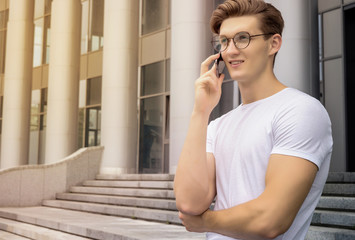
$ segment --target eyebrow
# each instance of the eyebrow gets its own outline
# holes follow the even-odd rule
[[[245,33],[248,33],[250,35],[254,35],[252,34],[247,31],[240,31],[235,33],[234,33],[231,38],[232,38],[239,33],[243,33],[241,32]],[[228,36],[223,34],[223,35],[220,34],[216,35],[220,37],[224,37],[228,38]]]

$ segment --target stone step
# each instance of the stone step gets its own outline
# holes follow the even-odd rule
[[[328,175],[327,182],[330,183],[355,183],[355,172],[330,172]]]
[[[306,240],[354,240],[355,238],[355,231],[353,230],[344,229],[336,228],[324,227],[314,226],[310,226],[309,230],[305,239]]]
[[[70,188],[70,192],[75,193],[97,194],[105,195],[122,196],[141,197],[156,198],[173,199],[175,198],[173,190],[155,189],[148,189],[126,188],[121,188],[99,187],[91,187],[79,186],[75,186]]]
[[[91,180],[83,182],[83,186],[106,187],[130,188],[135,188],[154,189],[173,189],[173,182],[171,181],[132,181],[112,180]]]
[[[115,240],[144,240],[148,239],[161,240],[171,239],[188,240],[192,240],[205,239],[205,234],[193,233],[187,232],[183,226],[131,219],[77,211],[40,206],[41,207],[9,208],[0,208],[0,217],[6,218],[53,229],[56,230],[78,235],[91,239],[98,239],[106,240],[110,239]]]
[[[20,222],[4,218],[0,218],[0,229],[4,231],[0,232],[0,239],[13,240],[26,240],[31,239],[40,240],[44,239],[59,240],[86,240],[90,238],[86,238],[56,230],[50,229],[43,227],[38,226],[31,224]]]
[[[140,219],[160,222],[167,223],[181,224],[181,222],[176,211],[172,211],[156,209],[136,208],[134,207],[118,206],[103,204],[92,203],[78,202],[58,200],[46,200],[43,202],[43,206],[59,208],[81,211],[108,215],[124,217],[135,219]]]
[[[111,174],[100,174],[95,178],[98,180],[118,180],[137,181],[173,181],[174,179],[174,175],[170,174],[117,174],[119,175]]]
[[[317,206],[317,209],[332,210],[350,211],[355,212],[355,198],[353,197],[332,196],[331,196],[322,196]]]
[[[323,195],[326,196],[355,196],[355,184],[351,183],[326,183],[323,190]]]
[[[0,230],[0,240],[28,240],[31,238],[28,238],[14,234]],[[1,218],[0,220],[0,225],[1,223]]]
[[[91,194],[69,193],[60,193],[55,196],[59,200],[75,201],[82,202],[98,203],[105,204],[123,206],[147,208],[159,209],[176,211],[176,204],[174,200],[165,199],[147,198],[142,198],[126,197],[120,196],[98,195]]]
[[[314,212],[311,225],[324,226],[337,227],[349,229],[354,229],[355,225],[355,213],[353,212],[342,212],[338,211],[320,210],[316,209]]]

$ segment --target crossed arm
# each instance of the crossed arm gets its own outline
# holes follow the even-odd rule
[[[266,185],[265,190],[258,198],[232,208],[218,211],[212,211],[208,210],[200,215],[192,215],[180,213],[180,217],[187,230],[197,232],[214,232],[234,238],[251,239],[272,239],[285,232],[289,229],[311,187],[317,171],[317,166],[306,160],[295,157],[280,155],[271,155],[265,181]]]

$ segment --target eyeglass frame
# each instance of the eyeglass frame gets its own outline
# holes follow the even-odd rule
[[[250,44],[252,38],[260,36],[274,35],[276,33],[266,33],[260,34],[250,35],[250,33],[245,31],[243,31],[235,34],[232,38],[228,38],[224,36],[227,40],[228,42],[225,48],[226,49],[220,50],[216,49],[214,43],[215,42],[219,42],[219,39],[218,41],[214,40],[214,36],[211,41],[212,46],[217,52],[221,52],[225,51],[228,47],[230,42],[230,40],[234,40],[233,41],[234,46],[238,49],[243,49],[247,48]],[[244,33],[248,35],[249,36],[248,40],[249,40],[247,45],[245,47],[241,48],[236,46],[236,41],[235,43],[234,39],[237,35],[241,34]],[[220,35],[216,35],[215,37],[218,36]]]

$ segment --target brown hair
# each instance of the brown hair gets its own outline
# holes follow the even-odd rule
[[[259,18],[260,22],[260,28],[263,33],[269,33],[278,34],[282,35],[284,25],[284,21],[281,14],[279,10],[272,5],[261,0],[227,0],[216,8],[212,14],[210,21],[210,26],[213,33],[219,34],[220,29],[222,22],[226,19],[230,17],[251,15],[255,15]]]

